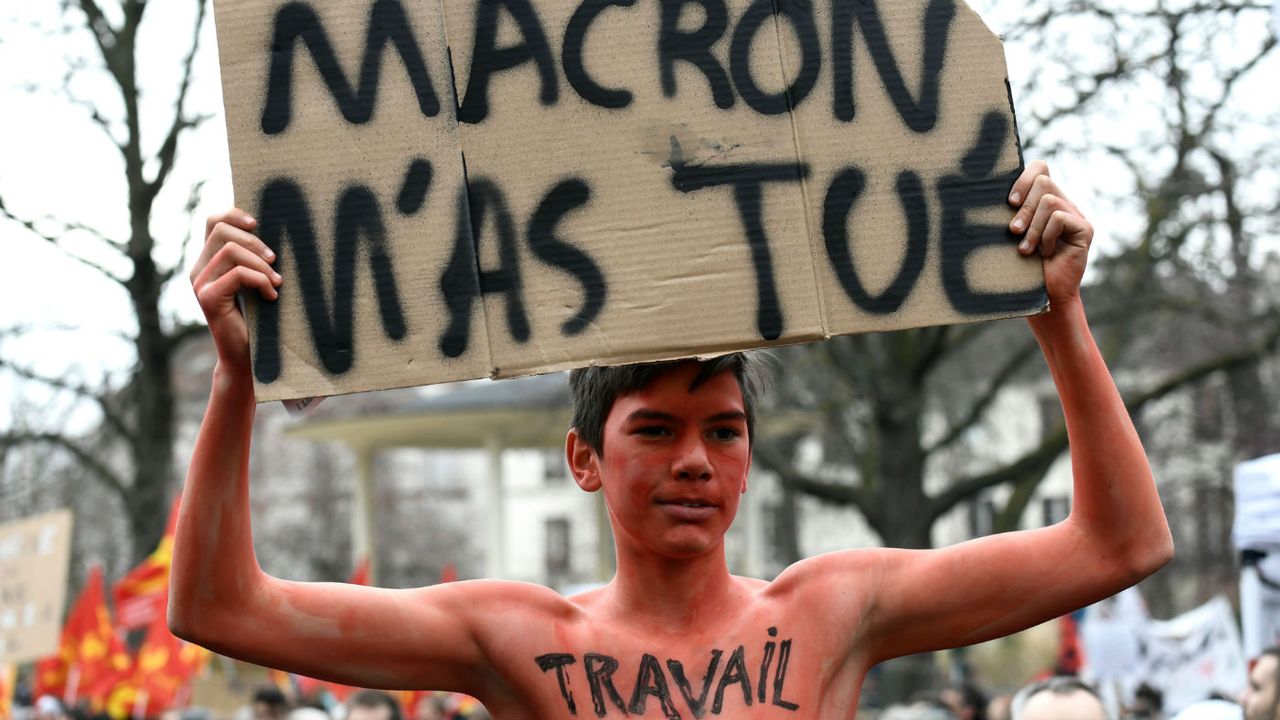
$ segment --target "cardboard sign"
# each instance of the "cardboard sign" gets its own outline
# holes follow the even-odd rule
[[[286,282],[277,302],[248,302],[258,399],[264,401],[492,376],[513,376],[581,366],[686,357],[856,333],[1029,314],[1047,306],[1039,263],[1015,253],[1006,196],[1022,165],[1001,43],[961,0],[752,0],[215,0],[236,203],[253,214]]]
[[[0,664],[26,662],[57,653],[67,582],[72,522],[72,511],[64,510],[0,525]]]

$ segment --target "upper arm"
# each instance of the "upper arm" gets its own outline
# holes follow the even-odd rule
[[[983,537],[940,550],[876,550],[873,595],[862,637],[875,661],[904,655],[971,644],[1007,635],[1062,615],[1106,597],[1136,582],[1145,573],[1134,569],[1125,555],[1067,520],[1050,527]]]
[[[503,622],[507,609],[518,605],[526,611],[553,608],[544,588],[524,584],[493,581],[456,582],[409,590],[395,590],[334,583],[304,583],[279,580],[263,574],[243,606],[202,620],[201,627],[187,629],[195,641],[218,652],[274,668],[360,687],[455,690],[478,696],[488,696],[498,678],[479,639],[489,624]]]
[[[856,657],[867,666],[898,656],[976,643],[1013,633],[1064,614],[1108,596],[1137,581],[1144,572],[1133,569],[1125,554],[1068,521],[1047,528],[988,536],[941,549],[921,550],[881,549],[839,551],[801,561],[780,575],[773,585],[787,604],[797,604],[800,616],[819,617],[833,636],[842,639],[845,657]]]

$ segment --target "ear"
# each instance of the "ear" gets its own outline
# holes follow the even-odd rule
[[[602,487],[599,456],[594,449],[581,436],[574,427],[569,430],[566,439],[566,455],[569,467],[575,481],[582,490],[589,492],[595,492]]]

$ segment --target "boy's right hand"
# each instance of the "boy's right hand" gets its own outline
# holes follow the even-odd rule
[[[200,255],[190,273],[192,285],[213,337],[220,364],[237,373],[249,371],[250,363],[247,325],[236,304],[236,293],[243,288],[256,289],[266,301],[275,301],[282,278],[269,264],[275,260],[275,254],[252,232],[257,226],[257,221],[243,210],[233,209],[222,214],[209,217],[206,223],[206,239]]]

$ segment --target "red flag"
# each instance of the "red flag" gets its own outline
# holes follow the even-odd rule
[[[180,497],[174,499],[163,537],[154,552],[113,585],[112,592],[119,624],[129,630],[147,626],[158,616],[164,616],[173,543],[180,502]]]
[[[450,562],[443,567],[441,574],[440,582],[442,583],[455,582],[458,578],[457,570],[454,563]]]
[[[93,566],[84,589],[73,607],[62,632],[59,654],[37,664],[36,695],[49,694],[63,697],[70,704],[81,697],[91,699],[96,709],[101,708],[114,685],[128,677],[132,668],[132,662],[114,628],[105,602],[103,573],[101,567]]]
[[[164,614],[158,614],[153,619],[138,653],[131,679],[120,686],[108,705],[108,711],[115,719],[131,716],[154,717],[164,710],[176,706],[181,692],[206,663],[210,653],[202,647],[181,640],[170,632]]]
[[[0,720],[12,720],[12,698],[15,690],[16,672],[16,666],[12,664],[0,664]]]

